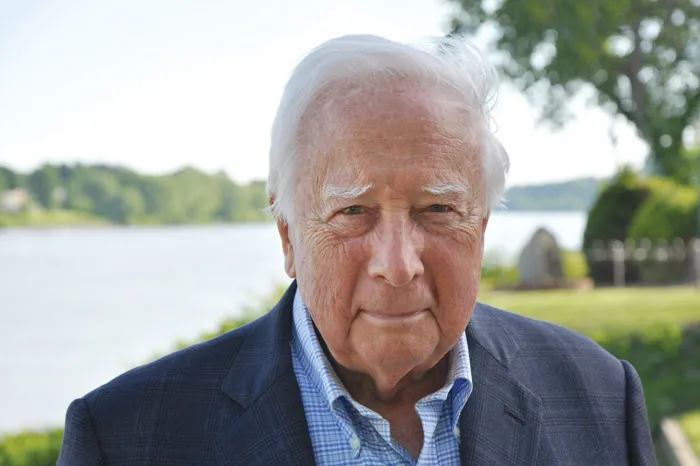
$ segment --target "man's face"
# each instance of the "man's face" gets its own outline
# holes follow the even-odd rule
[[[314,322],[335,361],[346,369],[370,375],[378,386],[389,390],[408,373],[420,374],[431,368],[452,348],[469,323],[478,291],[486,221],[482,167],[478,150],[477,130],[464,132],[466,116],[449,102],[456,96],[408,83],[391,83],[385,86],[353,91],[342,101],[313,111],[307,129],[308,151],[300,158],[295,196],[295,216],[289,225],[280,224],[289,275],[297,278],[299,289]]]

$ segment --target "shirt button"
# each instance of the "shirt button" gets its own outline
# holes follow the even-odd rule
[[[461,429],[459,427],[455,427],[454,430],[454,434],[456,437],[460,437],[461,435]]]
[[[360,438],[354,437],[351,440],[350,444],[352,449],[356,451],[360,449],[361,443],[359,439]]]

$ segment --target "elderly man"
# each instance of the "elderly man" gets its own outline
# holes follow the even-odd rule
[[[287,272],[295,281],[274,309],[251,324],[129,372],[70,404],[59,465],[223,464],[250,465],[650,465],[655,463],[641,384],[635,370],[589,340],[557,326],[508,313],[476,302],[489,211],[501,196],[509,159],[491,131],[489,107],[494,95],[495,74],[479,55],[457,39],[423,50],[372,36],[347,36],[324,43],[300,62],[286,87],[272,131],[269,183],[271,210],[277,220]]]

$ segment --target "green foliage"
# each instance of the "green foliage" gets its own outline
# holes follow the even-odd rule
[[[687,413],[681,417],[679,421],[684,432],[691,444],[696,454],[700,457],[700,408],[699,410]]]
[[[518,269],[513,266],[503,266],[493,264],[495,265],[485,265],[482,267],[481,282],[481,286],[486,289],[501,288],[508,288],[516,286],[519,281],[519,276]]]
[[[593,203],[602,185],[602,180],[591,178],[585,178],[566,182],[531,186],[523,186],[513,187],[507,190],[504,196],[506,200],[505,204],[508,211],[525,211],[529,210],[546,211],[565,211],[569,210],[580,211],[587,211]]]
[[[60,449],[63,433],[62,429],[56,429],[45,432],[28,432],[10,436],[0,440],[0,466],[55,466]]]
[[[588,268],[584,254],[578,251],[572,251],[564,250],[562,253],[562,258],[564,275],[569,281],[573,282],[582,279],[588,275]]]
[[[51,209],[56,206],[55,197],[56,190],[60,185],[60,180],[57,172],[55,168],[49,165],[45,165],[29,175],[28,181],[28,185],[31,192],[40,204],[47,209]]]
[[[700,15],[695,0],[679,0],[668,2],[649,0],[518,0],[485,1],[451,0],[461,7],[453,22],[453,31],[473,33],[486,24],[495,25],[498,31],[493,45],[498,53],[502,72],[541,105],[543,116],[552,122],[561,123],[567,119],[566,104],[574,94],[584,87],[594,90],[596,102],[612,114],[620,114],[633,124],[651,149],[651,154],[662,174],[687,183],[692,172],[687,172],[683,149],[683,132],[692,124],[700,105],[700,61],[698,57],[700,50]]]
[[[607,242],[614,240],[624,240],[628,237],[631,224],[635,214],[639,208],[649,197],[651,188],[646,180],[642,179],[631,170],[623,170],[608,184],[604,187],[589,213],[583,239],[584,250],[590,248],[596,240]]]
[[[631,225],[637,211],[650,195],[651,189],[648,182],[629,169],[624,169],[611,182],[604,187],[589,213],[583,239],[583,250],[588,252],[596,241],[601,241],[606,245],[613,240],[619,240],[623,241],[628,238]],[[607,262],[594,261],[590,254],[587,255],[589,274],[596,284],[606,284],[612,282],[612,266]],[[637,272],[633,263],[628,266],[630,282]]]
[[[8,190],[17,188],[24,187],[26,181],[24,176],[17,173],[8,168],[0,166],[0,192],[3,190]]]
[[[642,205],[635,214],[629,233],[630,237],[636,239],[648,238],[654,240],[664,239],[669,242],[677,238],[689,239],[700,233],[696,231],[696,223],[698,208],[698,191],[693,188],[678,185],[669,180],[658,179],[651,182],[651,195]]]
[[[213,176],[188,167],[166,176],[145,176],[121,167],[100,165],[90,166],[78,165],[70,166],[66,165],[52,166],[46,165],[29,176],[31,191],[43,207],[49,209],[57,207],[74,212],[100,218],[110,223],[123,224],[181,224],[223,222],[252,222],[270,220],[262,211],[268,205],[264,182],[253,182],[246,186],[236,184],[222,172]],[[16,179],[15,173],[8,169],[0,167],[0,179],[8,186],[9,173]],[[7,225],[21,224],[22,215],[2,220]],[[62,205],[57,205],[57,188],[64,188],[65,194]]]
[[[34,227],[38,228],[45,227],[78,226],[95,226],[108,224],[105,219],[94,215],[76,211],[70,211],[53,209],[45,211],[30,211],[18,213],[10,213],[0,212],[0,227]]]

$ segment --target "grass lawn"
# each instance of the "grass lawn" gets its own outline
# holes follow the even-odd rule
[[[700,457],[700,409],[686,414],[679,419],[682,428],[686,435],[689,439],[696,454]]]
[[[609,288],[586,291],[567,290],[514,292],[510,291],[483,291],[479,297],[479,301],[513,312],[541,320],[553,322],[581,333],[588,334],[602,330],[619,330],[630,331],[641,330],[661,324],[685,324],[691,322],[700,322],[700,289],[678,287],[676,288]]]

